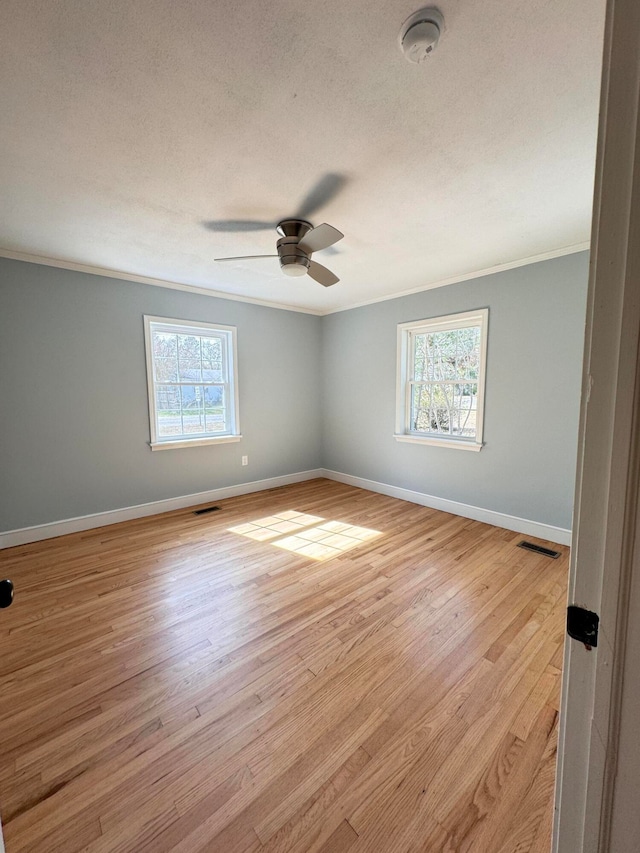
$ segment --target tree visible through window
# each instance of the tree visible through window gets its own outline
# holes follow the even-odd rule
[[[484,363],[487,310],[479,312],[445,317],[400,325],[399,409],[397,437],[404,435],[428,439],[447,439],[480,446],[482,439],[482,403],[484,380]]]
[[[179,441],[181,443],[237,435],[237,396],[235,378],[235,328],[215,326],[145,317],[145,321],[152,442],[152,446]]]
[[[479,346],[480,330],[477,326],[463,329],[418,334],[414,335],[413,371],[411,405],[411,431],[474,437],[476,433],[478,379],[480,356]]]

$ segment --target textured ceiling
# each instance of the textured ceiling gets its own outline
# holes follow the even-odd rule
[[[604,0],[442,0],[446,28],[436,52],[422,66],[408,64],[397,47],[401,22],[421,5],[407,0],[243,0],[3,0],[0,10],[0,176],[0,249],[111,269],[324,312],[421,287],[486,268],[574,246],[588,240],[595,151]],[[274,252],[276,235],[269,231],[230,233],[209,231],[203,223],[224,218],[274,220],[292,213],[317,182],[330,172],[347,178],[339,195],[313,217],[316,224],[327,220],[346,234],[336,253],[319,253],[314,258],[335,270],[342,282],[327,291],[308,278],[285,279],[274,260],[216,265],[213,257]]]

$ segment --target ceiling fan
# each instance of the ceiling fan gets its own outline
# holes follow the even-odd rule
[[[279,221],[243,220],[216,220],[203,223],[208,229],[216,232],[253,231],[275,229],[280,236],[277,242],[277,254],[224,258],[216,258],[215,261],[234,261],[278,257],[282,271],[286,274],[292,276],[310,275],[314,280],[327,287],[339,282],[339,278],[324,266],[312,260],[311,255],[315,252],[329,248],[345,236],[335,228],[325,223],[314,228],[308,219],[319,209],[324,206],[338,194],[347,182],[346,175],[335,173],[327,173],[319,180],[306,196],[293,216]]]
[[[308,275],[323,286],[328,287],[338,282],[339,278],[331,271],[311,258],[313,253],[329,247],[342,239],[344,235],[334,227],[325,223],[314,228],[308,221],[301,219],[286,219],[279,222],[276,227],[277,233],[281,235],[277,242],[277,254],[219,258],[213,259],[217,261],[228,261],[249,260],[265,258],[279,258],[280,266],[283,273],[290,276]]]

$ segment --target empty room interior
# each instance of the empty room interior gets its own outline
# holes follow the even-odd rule
[[[568,584],[575,491],[605,15],[605,0],[562,0],[556,3],[442,0],[435,8],[410,2],[168,0],[5,0],[0,15],[1,112],[0,291],[0,842],[7,852],[421,853],[547,853],[551,852]]]

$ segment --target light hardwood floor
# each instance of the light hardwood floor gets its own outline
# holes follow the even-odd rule
[[[221,853],[472,851],[476,853],[545,853],[549,851],[568,551],[557,561],[516,548],[522,535],[336,483],[319,480],[219,502],[220,511],[198,517],[184,510],[0,552],[0,577],[12,577],[17,592],[13,607],[0,613],[0,802],[7,852],[215,851]]]

